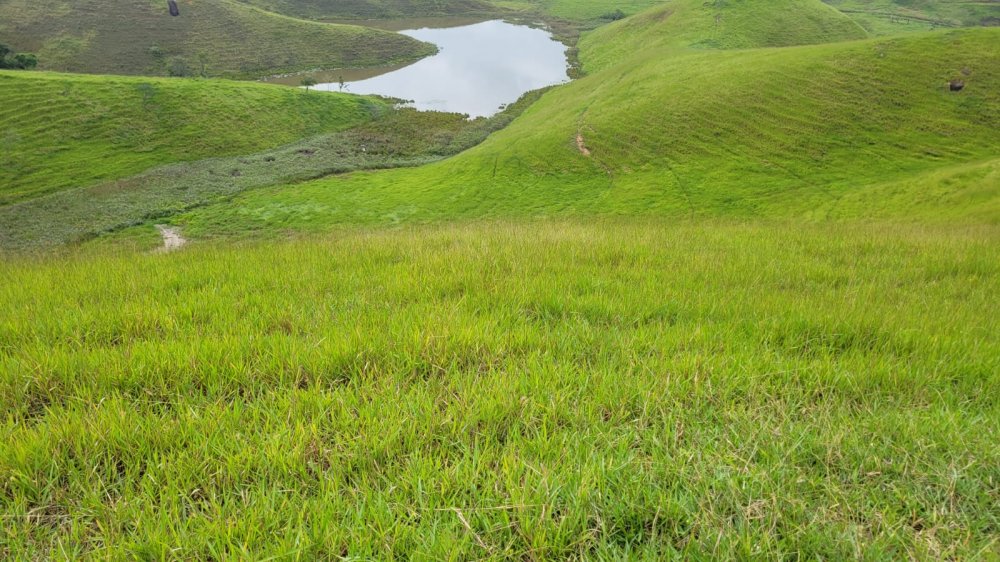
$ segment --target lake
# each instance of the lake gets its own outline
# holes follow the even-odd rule
[[[311,75],[322,83],[313,88],[319,90],[348,92],[358,94],[372,94],[408,100],[418,109],[462,113],[471,117],[490,116],[529,91],[568,81],[566,47],[544,30],[500,21],[486,21],[460,27],[410,29],[401,33],[439,46],[439,53],[406,66],[358,71],[333,71]],[[295,85],[300,84],[303,75],[274,80]]]

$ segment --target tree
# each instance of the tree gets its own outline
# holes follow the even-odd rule
[[[318,83],[316,79],[312,77],[306,77],[302,79],[301,84],[308,92],[309,88],[314,86]]]
[[[16,69],[29,70],[37,67],[37,59],[35,55],[27,53],[16,53],[8,46],[0,44],[0,69]]]
[[[24,69],[33,69],[37,67],[37,59],[35,55],[31,54],[22,54],[24,53],[15,55],[14,60],[17,68]]]

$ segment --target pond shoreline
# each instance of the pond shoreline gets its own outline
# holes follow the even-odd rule
[[[320,91],[331,91],[412,100],[412,106],[418,109],[465,114],[471,117],[483,117],[493,115],[528,91],[569,82],[572,75],[571,49],[555,38],[550,31],[537,27],[495,19],[457,27],[429,27],[400,31],[405,35],[438,46],[438,53],[413,63],[380,68],[328,70],[277,76],[262,81],[290,86],[307,86]]]

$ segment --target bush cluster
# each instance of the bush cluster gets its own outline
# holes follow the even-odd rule
[[[6,45],[0,44],[0,69],[34,69],[37,65],[37,59],[35,55],[26,53],[16,53]]]

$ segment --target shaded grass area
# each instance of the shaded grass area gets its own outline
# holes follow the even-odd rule
[[[0,555],[28,557],[237,557],[497,559],[635,558],[986,559],[998,556],[1000,453],[995,437],[1000,428],[1000,326],[992,309],[1000,296],[1000,232],[995,228],[933,228],[885,224],[808,226],[796,223],[590,223],[475,224],[385,231],[345,231],[312,240],[241,246],[198,244],[170,255],[117,255],[103,251],[58,258],[0,261],[0,463]]]
[[[19,50],[38,53],[40,68],[61,71],[112,74],[152,75],[202,75],[234,78],[254,78],[270,74],[325,68],[376,66],[413,61],[434,52],[434,47],[402,35],[363,27],[325,24],[300,20],[263,11],[232,0],[217,0],[209,2],[181,2],[181,16],[170,17],[165,2],[156,0],[7,0],[0,3],[0,42],[12,45]]]
[[[432,221],[478,218],[615,215],[801,217],[812,221],[870,216],[874,207],[882,217],[940,217],[996,222],[997,175],[979,171],[1000,153],[1000,58],[998,30],[979,29],[815,46],[680,54],[656,49],[636,54],[624,62],[547,93],[518,120],[477,147],[452,159],[411,170],[356,174],[297,185],[294,189],[265,189],[241,196],[224,206],[208,206],[176,219],[193,235],[237,234],[251,230],[324,229],[333,224],[386,224],[403,220]],[[948,81],[958,76],[968,84],[962,92],[949,92]],[[877,199],[889,183],[895,192],[891,198]]]
[[[542,92],[531,92],[493,117],[468,120],[464,115],[417,111],[412,109],[391,109],[374,120],[345,131],[313,138],[262,153],[168,165],[131,177],[65,191],[0,208],[0,250],[17,251],[45,248],[78,242],[150,220],[165,221],[173,214],[211,203],[218,203],[246,190],[271,185],[288,183],[359,170],[403,167],[429,163],[469,148],[481,142],[491,133],[504,127],[540,96]]]
[[[375,98],[332,93],[324,95],[285,87],[214,80],[139,78],[0,71],[0,206],[69,188],[86,186],[102,180],[122,178],[165,163],[250,153],[287,144],[302,138],[340,130],[371,120],[389,109],[389,104]]]

